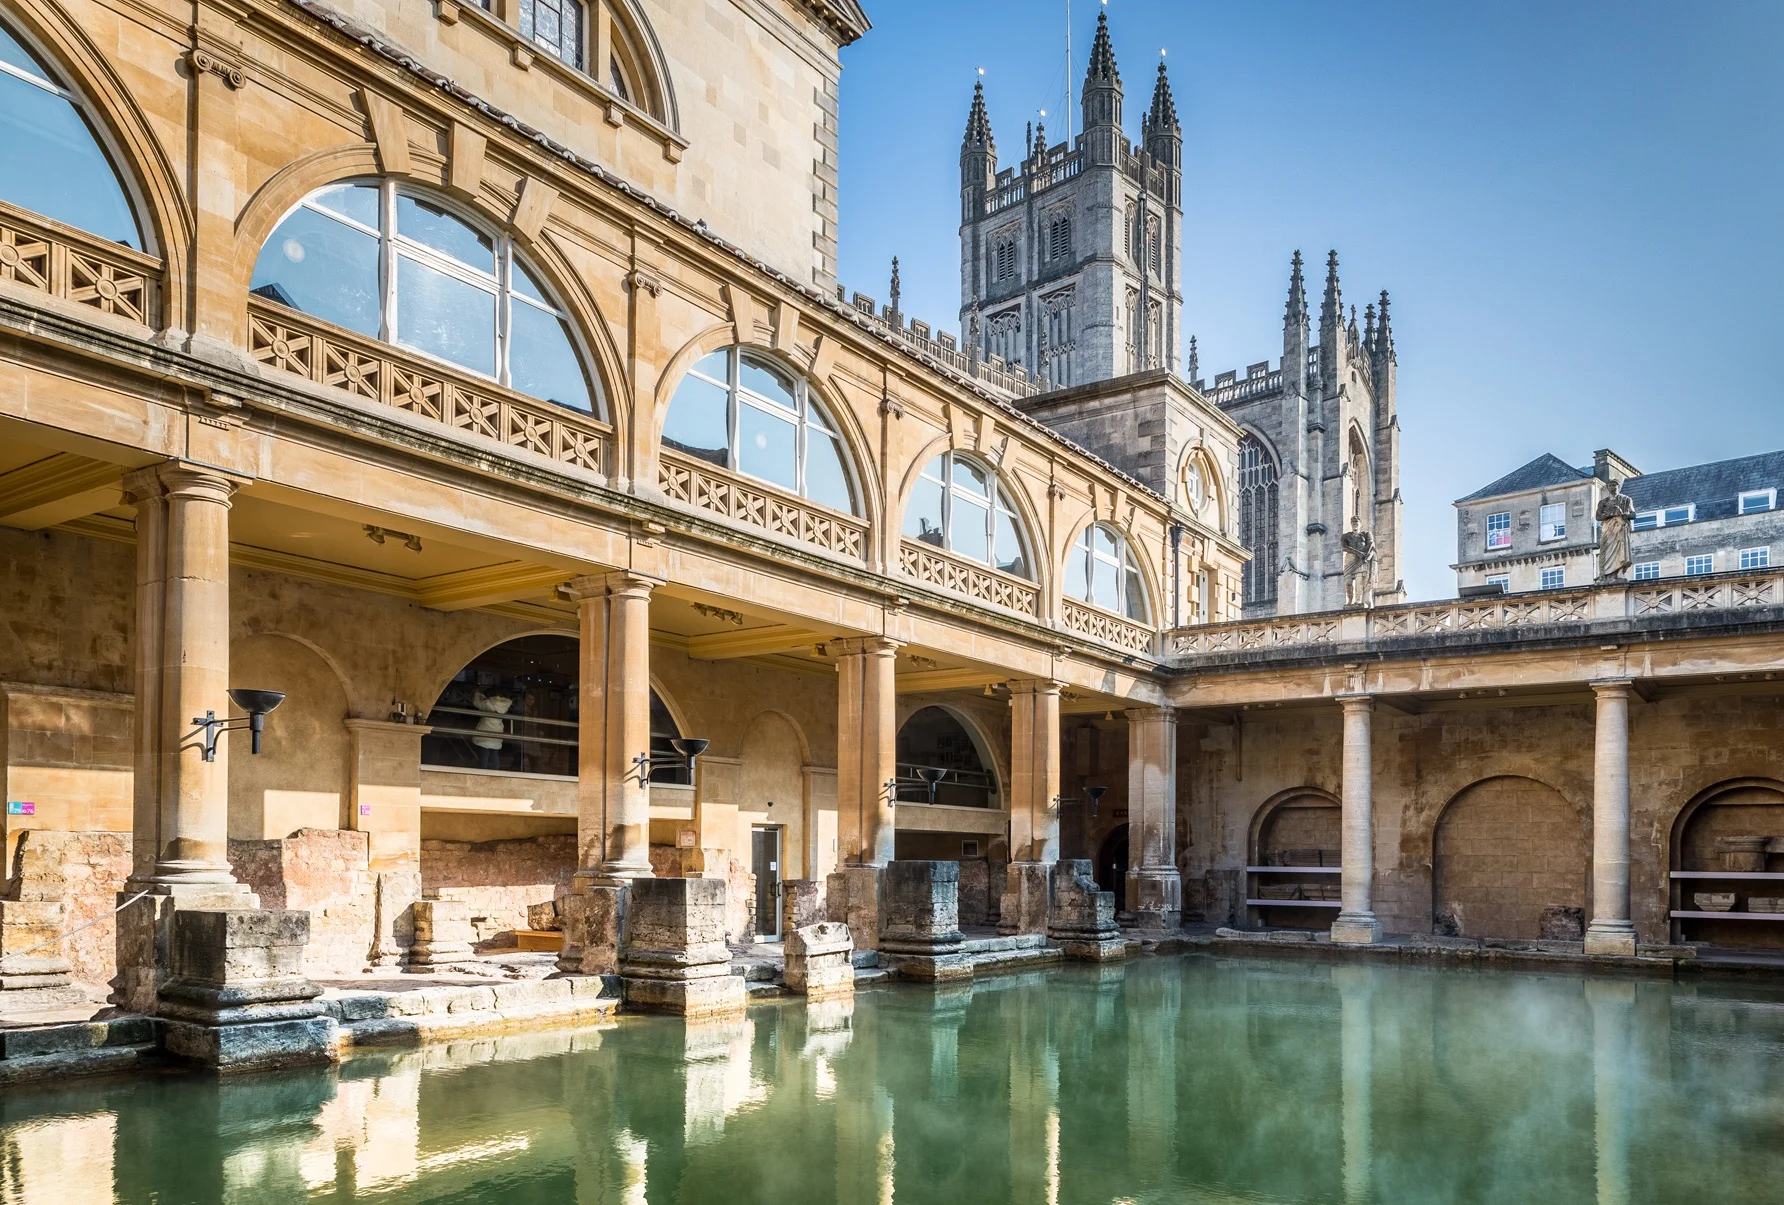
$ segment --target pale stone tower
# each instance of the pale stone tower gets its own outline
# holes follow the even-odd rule
[[[1162,61],[1139,145],[1128,139],[1122,129],[1123,89],[1104,16],[1100,16],[1081,95],[1083,131],[1072,144],[1048,145],[1043,126],[1032,130],[1019,165],[1000,172],[981,85],[976,86],[962,147],[961,327],[968,352],[1021,364],[1049,390],[1087,384],[1153,368],[1177,369],[1181,303],[1181,128]]]

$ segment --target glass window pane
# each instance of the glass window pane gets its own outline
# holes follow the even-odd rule
[[[792,491],[797,489],[796,464],[796,424],[755,405],[741,404],[738,409],[739,433],[739,468],[744,472]]]
[[[824,413],[821,407],[814,402],[810,401],[808,396],[806,415],[808,423],[821,430],[833,433],[836,429]]]
[[[509,365],[511,387],[528,395],[580,410],[592,411],[591,394],[566,323],[554,315],[517,299],[511,302]]]
[[[990,497],[988,475],[972,462],[956,458],[953,462],[952,480],[956,487],[985,498]]]
[[[924,467],[920,476],[940,483],[945,481],[945,463],[946,459],[945,455],[936,457]]]
[[[721,384],[729,385],[729,350],[720,350],[704,357],[693,366],[692,371],[702,374]]]
[[[380,336],[379,240],[311,209],[298,208],[276,228],[259,255],[251,281],[251,292],[369,337]]]
[[[727,408],[728,391],[691,374],[683,379],[672,398],[666,418],[663,439],[665,446],[722,467],[730,467]]]
[[[950,547],[958,554],[986,564],[991,564],[988,529],[989,508],[957,496],[951,502]]]
[[[1114,533],[1109,529],[1100,525],[1093,528],[1093,546],[1097,554],[1112,561],[1117,561],[1117,542]]]
[[[513,291],[534,300],[556,308],[539,285],[517,258],[513,258],[511,263],[510,286]]]
[[[794,408],[793,384],[790,378],[750,357],[745,357],[740,366],[740,381],[742,386],[761,396],[778,402],[790,409]]]
[[[309,203],[349,218],[373,230],[382,230],[380,211],[380,188],[374,184],[346,184],[325,189],[309,197]]]
[[[944,544],[942,518],[943,502],[943,486],[924,475],[916,482],[907,505],[903,529],[903,535],[940,547]]]
[[[806,496],[815,502],[846,513],[854,514],[854,503],[839,444],[833,436],[807,429]]]
[[[994,534],[995,538],[994,563],[1000,570],[1022,578],[1030,578],[1030,573],[1013,516],[1000,509],[995,517]]]
[[[1125,575],[1126,588],[1123,611],[1130,618],[1144,622],[1147,617],[1146,599],[1142,578],[1137,569],[1130,566]]]
[[[492,240],[468,224],[433,204],[399,193],[397,200],[397,233],[452,257],[469,266],[494,275],[494,245]]]
[[[403,255],[398,257],[397,341],[486,375],[495,375],[495,294],[443,274]]]
[[[0,199],[137,250],[142,248],[142,239],[119,179],[82,116],[69,101],[9,74],[0,74]]]
[[[4,28],[0,26],[0,61],[28,72],[48,82],[53,82],[44,69]]]
[[[1118,593],[1120,582],[1120,573],[1107,564],[1093,561],[1090,569],[1091,575],[1091,594],[1090,601],[1097,606],[1113,611],[1119,609]]]
[[[1089,597],[1088,560],[1087,551],[1082,541],[1074,545],[1066,560],[1064,590],[1066,596],[1087,602]]]

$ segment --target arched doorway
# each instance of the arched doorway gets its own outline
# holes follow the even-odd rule
[[[1248,915],[1276,928],[1327,929],[1339,909],[1341,829],[1341,807],[1338,798],[1315,788],[1295,788],[1268,799],[1254,817],[1249,853],[1251,869],[1247,874]]]
[[[1101,844],[1096,859],[1096,872],[1098,885],[1102,890],[1111,891],[1116,895],[1118,911],[1128,911],[1126,895],[1129,854],[1130,825],[1122,824],[1113,829]]]
[[[1549,786],[1527,777],[1505,776],[1480,781],[1459,792],[1442,811],[1433,839],[1433,932],[1457,936],[1576,940],[1584,934],[1590,861],[1589,816]]]
[[[1674,932],[1679,940],[1707,942],[1729,948],[1784,949],[1784,918],[1784,890],[1784,784],[1770,779],[1749,778],[1726,781],[1698,794],[1682,809],[1673,826],[1671,868],[1679,877],[1672,878],[1671,907]],[[1731,906],[1723,907],[1727,900],[1698,899],[1700,895],[1734,896]]]

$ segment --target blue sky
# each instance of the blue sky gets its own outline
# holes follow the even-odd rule
[[[1408,586],[1414,599],[1453,594],[1454,499],[1547,450],[1579,464],[1606,445],[1651,470],[1784,447],[1784,301],[1784,4],[1771,0],[1451,3],[1446,0],[1326,1],[1111,0],[1107,6],[1134,134],[1164,47],[1185,132],[1185,334],[1198,336],[1204,376],[1279,355],[1289,256],[1299,247],[1315,265],[1337,247],[1347,301],[1360,305],[1387,287],[1395,299]],[[976,70],[982,68],[1003,166],[1020,156],[1024,124],[1044,107],[1052,139],[1063,136],[1065,0],[866,0],[875,29],[843,54],[841,280],[884,301],[890,257],[901,257],[905,312],[955,330],[958,310],[958,149]],[[1073,0],[1073,105],[1096,18],[1094,0]]]

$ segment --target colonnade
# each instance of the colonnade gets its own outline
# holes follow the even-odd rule
[[[1596,706],[1592,814],[1592,883],[1591,916],[1584,935],[1584,951],[1589,954],[1635,955],[1636,935],[1630,911],[1629,701],[1633,686],[1631,678],[1591,681]],[[1341,910],[1331,929],[1332,941],[1368,945],[1381,939],[1381,928],[1374,911],[1374,835],[1372,782],[1372,721],[1375,699],[1362,692],[1338,697],[1343,712],[1341,817]]]

